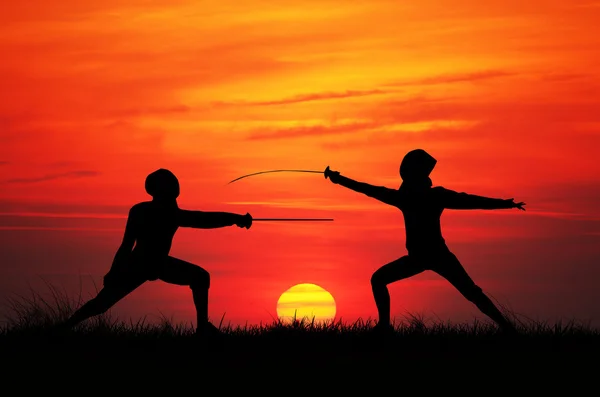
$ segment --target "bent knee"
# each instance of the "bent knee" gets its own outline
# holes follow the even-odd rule
[[[190,284],[190,288],[193,290],[196,289],[206,289],[210,288],[210,274],[206,271],[202,269],[198,269],[198,271],[194,273],[193,279],[192,280]]]
[[[372,274],[370,281],[370,282],[373,287],[380,286],[384,286],[388,284],[389,284],[389,282],[386,278],[382,272],[376,271]]]

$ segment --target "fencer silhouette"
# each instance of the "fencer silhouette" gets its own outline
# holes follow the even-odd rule
[[[440,219],[444,209],[483,209],[488,210],[517,208],[523,211],[525,203],[507,199],[491,198],[453,191],[440,186],[433,187],[430,175],[438,161],[423,149],[416,149],[407,153],[400,164],[401,185],[398,189],[376,186],[354,180],[342,175],[337,171],[326,169],[325,175],[331,182],[376,199],[384,203],[398,208],[403,214],[405,227],[407,254],[379,268],[371,277],[371,286],[379,317],[375,330],[390,331],[390,297],[387,285],[394,282],[414,276],[426,270],[431,270],[448,280],[464,297],[473,303],[486,315],[498,324],[504,331],[515,332],[515,327],[483,292],[467,273],[455,255],[450,251],[442,235]]]
[[[177,199],[180,193],[179,181],[171,171],[161,168],[148,175],[144,187],[153,200],[137,203],[130,208],[122,242],[116,253],[111,268],[104,278],[104,284],[97,296],[87,302],[59,327],[63,328],[71,328],[82,321],[105,312],[130,293],[147,281],[161,280],[173,284],[188,286],[191,290],[197,316],[196,334],[202,335],[220,332],[208,319],[208,302],[210,283],[210,275],[205,269],[169,255],[174,235],[179,227],[184,227],[204,229],[221,228],[235,225],[241,228],[249,229],[252,224],[252,216],[248,213],[244,215],[233,213],[184,210],[178,207]]]

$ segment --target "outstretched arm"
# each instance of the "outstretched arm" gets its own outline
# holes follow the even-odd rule
[[[517,208],[524,210],[525,203],[515,203],[513,199],[506,199],[492,198],[459,192],[458,192],[440,187],[436,187],[434,190],[438,197],[441,205],[445,208],[450,209],[485,209],[489,210],[496,209],[506,209]]]
[[[338,184],[349,189],[376,199],[382,202],[390,205],[394,205],[396,190],[381,186],[377,186],[362,182],[357,181],[347,177],[343,176],[337,171],[327,171],[326,175],[334,184]]]
[[[180,210],[179,212],[178,225],[182,227],[198,228],[203,229],[221,228],[236,225],[239,227],[243,227],[250,228],[252,221],[250,214],[243,215],[234,213],[224,212],[190,211],[192,210]]]

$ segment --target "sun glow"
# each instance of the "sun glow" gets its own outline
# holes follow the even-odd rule
[[[327,291],[318,285],[307,283],[302,283],[294,286],[285,291],[278,300],[277,305],[277,314],[281,321],[288,322],[292,321],[294,318],[298,320],[307,319],[308,321],[323,322],[329,321],[335,319],[336,309],[336,304],[332,295]]]

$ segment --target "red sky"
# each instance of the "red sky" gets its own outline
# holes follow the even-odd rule
[[[335,223],[256,223],[251,229],[179,230],[171,254],[202,266],[212,274],[210,317],[236,323],[271,321],[279,295],[294,284],[315,283],[330,291],[337,301],[339,317],[349,320],[376,316],[368,280],[375,269],[405,254],[402,213],[310,174],[275,174],[246,179],[227,186],[226,182],[242,174],[273,168],[333,169],[358,180],[391,187],[399,186],[398,165],[405,152],[422,147],[439,160],[432,176],[434,183],[455,190],[528,202],[528,211],[446,211],[442,220],[447,243],[482,289],[519,313],[538,319],[575,318],[600,322],[599,262],[600,258],[600,166],[597,159],[600,142],[600,3],[596,1],[422,1],[410,3],[387,0],[343,1],[128,1],[33,0],[25,2],[5,2],[0,8],[0,187],[0,290],[4,295],[41,285],[40,278],[89,298],[109,267],[121,239],[127,211],[133,203],[149,199],[143,188],[144,176],[158,168],[169,168],[179,177],[182,187],[181,208],[249,213],[256,217],[334,217]],[[475,308],[435,274],[428,273],[391,285],[393,314],[399,316],[408,311],[462,322],[479,315]],[[118,316],[165,315],[184,322],[194,319],[190,289],[154,282],[143,286],[113,308]]]

